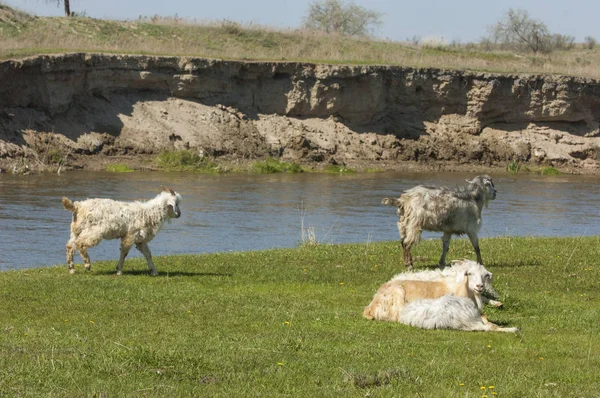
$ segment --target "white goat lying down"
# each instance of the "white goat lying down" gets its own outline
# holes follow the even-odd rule
[[[403,324],[426,329],[453,329],[465,331],[483,331],[516,332],[520,329],[513,327],[505,328],[488,321],[486,316],[481,314],[480,310],[468,291],[468,282],[469,276],[465,275],[464,281],[462,287],[457,290],[456,295],[448,294],[436,299],[424,299],[416,300],[407,304],[401,313],[398,321]]]
[[[483,265],[468,261],[468,267],[461,273],[443,277],[433,280],[408,280],[402,279],[397,275],[391,280],[383,284],[376,293],[372,301],[364,310],[363,316],[368,319],[391,321],[399,321],[400,316],[406,304],[416,300],[425,299],[436,299],[448,294],[461,295],[469,297],[475,302],[480,311],[483,309],[482,296],[486,279],[491,280],[492,275]],[[465,275],[469,275],[467,289],[464,288]]]
[[[393,277],[392,280],[410,280],[433,281],[438,281],[449,276],[455,278],[460,275],[464,275],[471,268],[477,265],[475,261],[463,259],[464,260],[454,260],[451,265],[443,268],[444,269],[426,270],[415,272],[410,271],[398,274]],[[490,299],[482,295],[481,297],[484,304],[487,304],[496,307],[502,307],[504,303],[493,299],[498,299],[500,297],[493,287],[492,283],[494,275],[482,266],[484,271],[484,292],[488,294],[492,299]]]
[[[133,244],[146,258],[151,275],[157,275],[158,273],[153,263],[151,254],[148,244],[157,234],[165,221],[182,216],[179,206],[182,197],[178,193],[163,186],[163,191],[153,199],[145,202],[123,202],[110,199],[90,199],[74,202],[65,197],[62,198],[62,203],[65,208],[73,213],[70,238],[66,245],[66,255],[69,272],[75,273],[73,259],[75,250],[78,249],[84,261],[86,270],[91,270],[91,264],[87,249],[98,244],[104,239],[121,239],[121,249],[120,258],[116,268],[117,275],[121,275],[124,261]]]
[[[491,177],[484,175],[466,181],[469,183],[468,187],[451,188],[430,186],[417,186],[404,192],[399,198],[386,198],[381,202],[386,205],[396,206],[399,219],[397,223],[402,247],[404,263],[406,267],[412,268],[413,262],[411,251],[412,246],[419,242],[422,230],[443,232],[443,249],[439,265],[444,266],[452,234],[467,234],[474,248],[478,263],[483,264],[478,241],[478,234],[482,221],[481,217],[482,207],[488,205],[488,201],[496,198],[496,191]]]

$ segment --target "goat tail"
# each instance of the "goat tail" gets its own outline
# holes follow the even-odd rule
[[[74,213],[76,210],[76,208],[73,202],[74,201],[72,201],[66,197],[63,197],[62,200],[62,204],[65,209],[70,211]]]
[[[401,203],[399,199],[395,198],[385,198],[382,200],[382,204],[390,206],[401,207]]]

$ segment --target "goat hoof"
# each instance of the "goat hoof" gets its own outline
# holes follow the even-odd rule
[[[503,307],[503,302],[498,301],[494,300],[490,300],[489,303],[490,305],[494,307],[499,308]]]
[[[75,273],[75,269],[74,268],[70,268],[69,271],[70,274],[74,274]]]
[[[117,271],[116,274],[117,276],[121,276],[122,275],[122,271]]]
[[[151,273],[150,271],[150,276],[158,276],[159,273],[156,271],[152,271]]]

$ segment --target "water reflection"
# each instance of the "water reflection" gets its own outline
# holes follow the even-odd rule
[[[156,256],[172,254],[255,250],[268,248],[297,246],[301,240],[301,225],[314,228],[319,242],[331,243],[377,241],[398,239],[394,209],[380,204],[382,197],[397,195],[403,190],[422,183],[453,185],[461,184],[472,175],[435,173],[425,174],[388,173],[359,174],[350,176],[321,174],[233,175],[207,175],[183,173],[111,173],[73,172],[58,176],[54,174],[27,176],[0,175],[0,270],[64,264],[64,246],[69,236],[70,213],[62,208],[60,200],[63,195],[76,200],[92,197],[108,197],[119,200],[147,200],[159,193],[161,184],[171,187],[183,194],[182,217],[165,226],[150,246]],[[481,237],[509,235],[528,236],[557,236],[600,235],[600,183],[597,178],[576,176],[543,177],[526,175],[514,177],[500,175],[493,178],[499,191],[498,197],[485,212]],[[89,251],[93,260],[118,259],[119,241],[106,241]],[[437,238],[441,234],[425,232],[424,238]],[[133,249],[130,256],[141,256]]]

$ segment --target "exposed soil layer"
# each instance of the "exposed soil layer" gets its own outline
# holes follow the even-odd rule
[[[5,169],[26,166],[33,168],[61,164],[65,167],[99,168],[116,161],[152,168],[149,158],[166,149],[190,149],[213,157],[239,162],[271,156],[301,163],[358,165],[388,169],[482,169],[488,167],[505,167],[512,159],[525,164],[554,166],[566,172],[593,174],[600,173],[600,83],[590,79],[561,76],[508,75],[385,66],[340,66],[279,62],[242,62],[180,57],[162,57],[98,54],[66,54],[0,62],[0,163]]]

